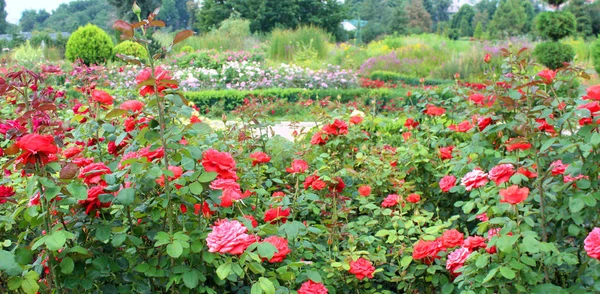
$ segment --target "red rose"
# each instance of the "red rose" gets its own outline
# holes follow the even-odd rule
[[[487,117],[485,118],[478,118],[477,123],[477,125],[480,131],[482,131],[494,121],[491,118]]]
[[[444,232],[441,237],[442,246],[447,249],[452,248],[459,246],[462,246],[464,241],[464,235],[457,230],[453,229]]]
[[[484,238],[480,236],[469,236],[464,240],[463,247],[467,248],[470,250],[476,250],[479,248],[485,248],[488,246],[485,242],[485,238]]]
[[[15,145],[23,152],[18,156],[17,160],[24,164],[30,163],[31,164],[42,163],[40,164],[44,165],[49,162],[51,156],[55,156],[59,151],[59,150],[55,144],[53,137],[49,135],[29,134],[20,138]]]
[[[486,63],[490,63],[491,59],[491,55],[488,53],[486,53],[484,57],[484,62]]]
[[[308,165],[306,161],[298,159],[296,159],[292,161],[291,167],[286,168],[286,171],[289,173],[294,173],[292,174],[299,173],[303,173],[308,169]]]
[[[537,74],[543,80],[545,84],[551,84],[554,80],[556,76],[556,72],[552,70],[548,69],[544,69],[546,70],[543,70]]]
[[[94,186],[88,190],[88,195],[87,199],[78,201],[79,204],[86,207],[86,209],[85,213],[89,215],[93,210],[98,209],[104,207],[109,207],[111,203],[110,202],[104,203],[100,202],[98,198],[100,194],[104,194],[104,186]]]
[[[449,192],[451,188],[453,188],[456,184],[456,177],[451,175],[447,176],[445,176],[439,181],[440,189],[444,192]]]
[[[322,131],[317,131],[312,137],[310,143],[313,145],[325,145],[329,139],[326,133]]]
[[[524,139],[522,138],[514,138],[509,140],[505,143],[507,150],[508,151],[521,150],[525,150],[530,149],[532,145]]]
[[[100,90],[93,90],[92,95],[92,101],[98,102],[100,104],[104,106],[112,105],[114,99],[111,95],[104,91]]]
[[[356,125],[360,124],[363,120],[363,117],[358,115],[350,117],[349,123],[350,122],[352,124]]]
[[[430,264],[435,259],[439,258],[437,255],[443,247],[439,241],[431,241],[419,240],[413,247],[413,251],[412,256],[414,260],[421,260],[423,259],[425,263]]]
[[[469,121],[464,121],[456,125],[450,125],[448,128],[451,130],[458,132],[467,132],[474,127],[473,126]]]
[[[129,111],[134,112],[141,112],[144,107],[145,106],[143,102],[136,100],[128,100],[130,101],[126,101],[121,104],[120,109]]]
[[[156,90],[162,95],[162,92],[168,88],[177,88],[178,86],[169,81],[174,79],[169,75],[169,72],[160,67],[155,68],[154,76],[155,80],[158,85]],[[151,72],[151,68],[146,68],[136,77],[136,81],[138,85],[152,78]],[[155,92],[154,85],[145,85],[140,88],[140,96],[153,95]]]
[[[183,173],[183,171],[181,167],[175,166],[169,166],[168,169],[170,171],[175,175],[169,177],[169,181],[171,182],[179,178],[180,178]],[[165,183],[165,176],[163,175],[161,175],[161,177],[155,180],[157,184],[158,184],[162,187],[164,187]]]
[[[230,254],[239,255],[243,253],[249,245],[257,241],[257,237],[247,234],[247,228],[237,220],[229,220],[223,219],[216,222],[206,239],[207,244],[209,248],[209,252],[230,253]]]
[[[423,113],[432,116],[440,116],[444,114],[445,113],[445,109],[439,107],[433,106],[435,105],[428,104],[426,107],[426,108]]]
[[[282,223],[286,223],[287,219],[287,218],[290,214],[290,209],[288,208],[284,210],[283,211],[281,207],[276,207],[278,208],[272,208],[266,211],[264,217],[264,222],[272,223],[276,223],[277,221],[281,221]]]
[[[418,194],[414,193],[412,194],[411,194],[405,199],[409,202],[414,203],[418,203],[420,200],[420,195]]]
[[[468,97],[469,102],[470,101],[471,101],[477,105],[483,105],[483,102],[485,98],[482,94],[473,94]]]
[[[63,156],[67,159],[71,158],[77,155],[83,151],[83,148],[77,147],[79,146],[76,146],[65,149],[63,152]]]
[[[584,248],[587,254],[592,258],[599,259],[600,261],[600,228],[596,227],[591,231],[585,239],[584,242]]]
[[[488,174],[489,179],[493,181],[498,186],[509,181],[510,178],[515,172],[514,168],[512,164],[503,164],[493,167]]]
[[[535,178],[537,177],[537,173],[528,169],[529,168],[526,168],[522,167],[518,169],[518,173],[519,173],[529,178]]]
[[[242,193],[239,184],[232,179],[223,179],[217,178],[210,184],[210,188],[214,190],[222,190],[222,193],[220,197],[221,202],[220,206],[225,207],[230,207],[234,201],[240,200],[246,197]]]
[[[244,215],[244,218],[248,219],[249,220],[250,220],[252,227],[255,228],[258,226],[258,222],[253,215]]]
[[[600,85],[596,85],[587,89],[587,97],[583,97],[586,98],[590,98],[588,99],[599,101],[600,99]]]
[[[446,147],[440,147],[439,150],[439,155],[442,160],[452,159],[453,158],[452,154],[454,147],[455,146],[450,146]]]
[[[270,162],[271,158],[266,153],[262,152],[257,152],[250,154],[249,158],[250,157],[253,161],[252,162],[252,166],[255,166],[260,163],[266,163]]]
[[[350,264],[350,268],[349,272],[353,274],[360,280],[364,279],[365,277],[369,278],[373,278],[373,274],[375,270],[375,269],[370,261],[366,259],[361,257],[355,261],[351,261]]]
[[[319,191],[325,188],[327,184],[323,181],[322,181],[318,175],[311,175],[306,178],[304,184],[304,189],[308,189],[310,187],[315,190]]]
[[[272,244],[272,245],[276,247],[277,250],[269,261],[271,263],[281,262],[286,258],[287,254],[293,252],[289,249],[287,240],[281,237],[275,236],[270,236],[263,240],[263,242],[267,242]]]
[[[410,130],[415,128],[419,126],[419,122],[418,122],[411,118],[409,118],[405,121],[404,126]]]
[[[367,185],[363,186],[360,186],[358,189],[359,196],[360,195],[364,197],[370,196],[371,192],[371,187]]]
[[[392,207],[398,205],[400,200],[400,196],[395,194],[390,194],[384,199],[381,205],[383,207]]]
[[[564,174],[565,170],[567,169],[569,165],[567,164],[563,164],[561,160],[556,160],[558,161],[554,161],[550,166],[551,169],[552,167],[552,175],[559,175]]]
[[[521,188],[519,188],[516,184],[505,189],[501,189],[500,192],[501,199],[500,202],[506,202],[511,204],[514,205],[518,204],[522,202],[527,198],[529,193],[529,189],[527,187]]]
[[[0,204],[6,203],[9,199],[11,197],[15,194],[15,192],[13,188],[8,186],[2,185],[0,185]]]
[[[202,164],[205,170],[209,172],[217,172],[219,178],[226,179],[230,179],[237,180],[238,178],[236,172],[236,164],[233,158],[229,153],[225,152],[220,152],[216,150],[212,149],[208,149],[203,153]]]
[[[320,283],[316,283],[311,280],[306,281],[308,282],[304,282],[298,290],[298,294],[328,294],[328,290],[327,289],[324,285]]]
[[[79,175],[79,179],[84,179],[84,182],[89,185],[99,185],[106,186],[106,181],[102,180],[101,176],[106,174],[110,174],[111,170],[103,163],[92,163],[82,168]]]

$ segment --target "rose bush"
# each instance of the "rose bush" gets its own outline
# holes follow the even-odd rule
[[[353,106],[334,102],[337,110],[319,113],[314,129],[300,131],[292,143],[270,133],[263,104],[247,104],[238,111],[247,124],[234,124],[215,131],[199,120],[197,109],[180,95],[178,81],[153,58],[138,67],[126,98],[97,89],[103,73],[96,68],[76,64],[68,88],[55,91],[58,74],[11,68],[0,80],[0,90],[7,103],[0,124],[3,175],[0,186],[0,292],[49,293],[440,293],[591,293],[600,291],[600,239],[598,146],[600,142],[594,104],[600,100],[597,87],[591,87],[576,100],[559,95],[565,80],[581,77],[581,69],[570,67],[538,75],[534,64],[520,54],[505,54],[504,74],[479,87],[467,87],[459,83],[444,90],[451,99],[438,99],[426,90],[410,94],[411,99],[403,107],[403,116],[390,128],[379,123],[378,101],[352,114]],[[119,21],[115,25],[125,39],[137,40],[163,24],[152,16],[135,24]],[[186,30],[175,36],[174,44],[193,34]]]

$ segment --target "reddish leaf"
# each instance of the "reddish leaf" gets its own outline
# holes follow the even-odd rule
[[[142,82],[138,84],[137,85],[137,89],[139,89],[144,86],[155,86],[155,80],[151,78],[149,78],[149,79]]]
[[[128,63],[137,64],[135,65],[141,66],[142,64],[139,60],[130,56],[129,56],[122,54],[118,53],[120,54],[116,54],[117,57],[122,60]]]
[[[177,34],[173,40],[173,45],[177,44],[194,35],[194,32],[190,30],[185,30],[178,33]]]
[[[124,36],[128,38],[133,37],[134,33],[133,28],[130,23],[121,20],[117,20],[113,25],[113,28],[116,30],[120,31],[122,34],[121,39]]]
[[[78,166],[76,164],[72,163],[69,163],[63,167],[59,173],[60,179],[71,179],[75,177],[78,174],[79,170]]]
[[[14,155],[18,153],[20,149],[14,144],[9,147],[4,149],[5,154],[10,155]]]
[[[57,109],[55,105],[51,103],[45,103],[43,104],[42,104],[37,108],[38,110],[47,111],[56,111]]]
[[[131,25],[133,29],[141,27],[147,24],[148,22],[147,20],[143,20],[139,22],[137,22]]]
[[[113,109],[105,115],[105,119],[108,119],[116,117],[127,114],[127,111],[122,109]]]
[[[156,16],[157,16],[160,11],[160,7],[156,8],[150,15],[149,14],[148,21],[153,21]]]
[[[156,20],[154,20],[149,23],[149,26],[154,27],[165,27],[165,25],[164,21]]]

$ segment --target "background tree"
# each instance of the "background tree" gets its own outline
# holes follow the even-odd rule
[[[27,9],[29,10],[24,10],[21,15],[21,17],[19,21],[19,25],[22,31],[27,32],[31,32],[36,27],[37,23],[37,13],[36,11],[32,9]]]
[[[451,22],[451,28],[459,31],[459,35],[463,37],[468,36],[472,36],[474,27],[473,21],[475,14],[475,10],[472,6],[468,4],[464,4],[455,15],[453,15]]]
[[[9,28],[9,26],[6,20],[7,15],[6,8],[6,4],[5,0],[0,0],[0,34],[4,34],[8,32]]]
[[[524,29],[526,28],[527,19],[527,15],[521,1],[517,0],[501,0],[492,20],[491,24],[492,28],[491,30],[494,35],[504,35],[515,36],[524,33]]]
[[[588,10],[589,8],[591,18],[592,34],[593,35],[595,36],[600,34],[600,0],[596,0],[593,4],[589,5]]]
[[[138,22],[137,16],[132,12],[132,8],[134,1],[136,1],[137,5],[141,8],[141,17],[146,17],[147,16],[158,7],[162,5],[160,0],[109,0],[107,2],[116,8],[117,16],[121,19],[131,22]]]
[[[591,13],[594,10],[590,10],[591,5],[586,4],[584,0],[571,0],[566,8],[566,10],[572,13],[576,17],[577,25],[576,29],[578,33],[584,36],[591,36],[593,31],[592,26],[592,17]]]
[[[105,0],[90,0],[86,1],[75,1],[61,4],[40,26],[51,31],[64,32],[72,32],[89,23],[93,24],[108,32],[113,32],[112,25],[116,19],[116,12],[112,6]]]
[[[434,27],[437,27],[437,24],[440,22],[448,21],[449,19],[448,9],[452,3],[452,0],[423,0],[423,4],[428,13],[429,13]]]
[[[411,33],[415,33],[417,34],[431,31],[432,23],[431,15],[428,13],[423,4],[423,0],[411,0],[406,8],[406,12],[408,20],[408,27]]]

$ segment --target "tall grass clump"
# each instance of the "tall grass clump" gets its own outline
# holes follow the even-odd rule
[[[41,48],[37,48],[32,46],[28,40],[26,43],[20,46],[13,51],[12,58],[21,65],[34,65],[45,61],[44,54],[43,50]]]
[[[243,19],[235,18],[231,18],[222,22],[219,28],[206,33],[189,38],[177,45],[174,52],[179,52],[179,49],[187,46],[191,47],[194,51],[201,50],[234,51],[239,51],[244,50],[249,51],[259,46],[261,41],[258,36],[253,36],[250,31],[250,21]],[[164,36],[166,35],[155,34],[155,38],[158,40],[172,40],[173,36],[172,35]]]
[[[269,48],[269,57],[274,60],[279,61],[292,61],[297,54],[305,54],[307,50],[316,53],[316,57],[321,60],[326,58],[328,54],[328,44],[331,36],[318,27],[312,26],[305,26],[294,30],[289,30],[275,29],[271,34],[269,39],[270,43]]]

